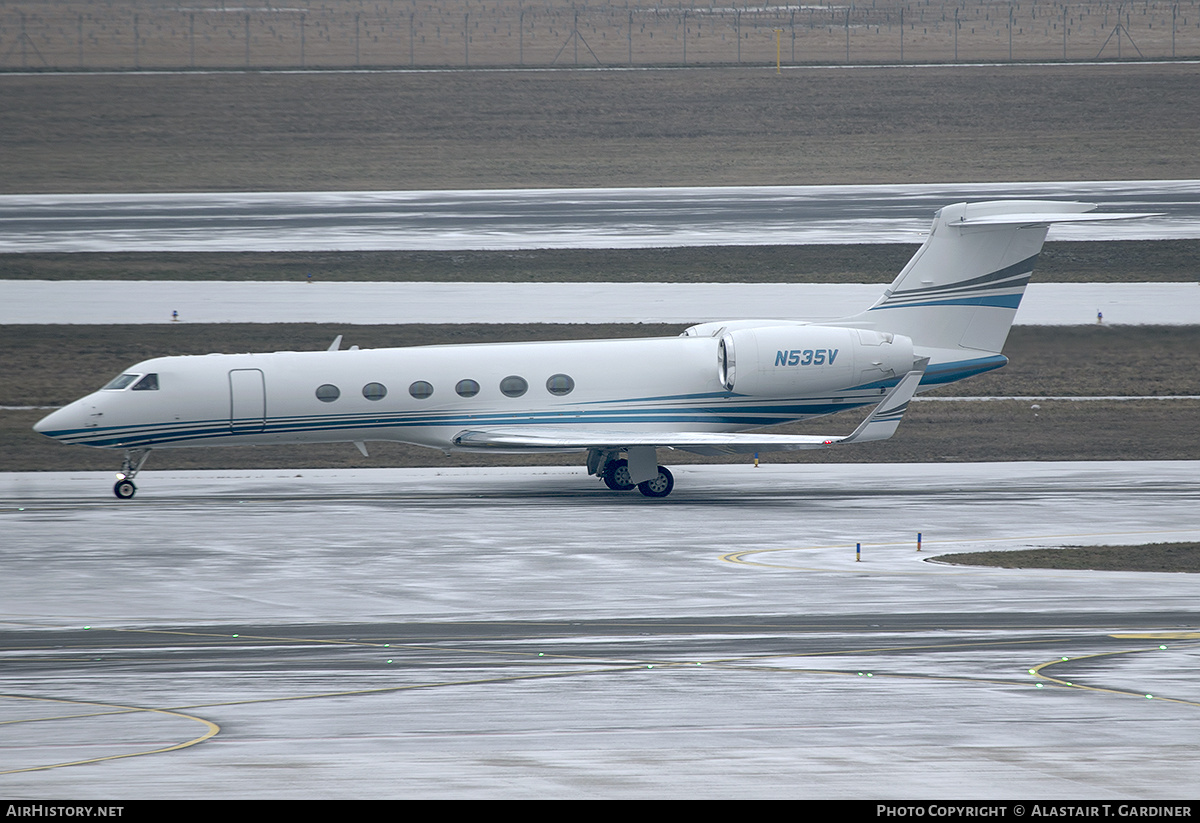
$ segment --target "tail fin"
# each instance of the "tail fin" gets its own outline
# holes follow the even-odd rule
[[[1008,361],[1000,354],[1051,223],[1114,219],[1143,215],[1111,214],[1083,214],[1097,208],[1092,204],[1073,202],[1024,201],[995,201],[945,206],[936,213],[928,238],[877,302],[863,313],[828,324],[902,334],[912,338],[915,352],[932,358],[924,384],[946,382],[999,367]]]
[[[928,238],[873,307],[849,320],[862,321],[868,327],[909,336],[917,347],[943,349],[961,348],[998,354],[1001,350],[1051,223],[1078,218],[1079,214],[1096,208],[1092,204],[1027,201],[1003,201],[945,206],[936,213]]]

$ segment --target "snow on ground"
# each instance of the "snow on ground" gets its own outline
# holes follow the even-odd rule
[[[0,324],[132,324],[170,322],[174,310],[182,322],[209,323],[334,322],[352,324],[432,323],[690,323],[713,320],[755,318],[828,319],[854,314],[871,305],[882,293],[881,285],[787,284],[540,283],[369,283],[109,281],[0,281]],[[1109,324],[1186,325],[1200,323],[1200,286],[1188,283],[1056,284],[1030,284],[1015,321],[1019,325],[1075,325],[1096,323],[1098,311]]]

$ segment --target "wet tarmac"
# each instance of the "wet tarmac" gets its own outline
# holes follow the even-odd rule
[[[1199,539],[1200,465],[1182,462],[678,467],[676,493],[662,502],[608,491],[580,471],[565,468],[331,471],[144,472],[132,502],[110,497],[111,475],[91,473],[0,474],[0,729],[0,791],[8,798],[267,797],[598,797],[1191,798],[1200,782],[1199,618],[1194,575],[970,568],[936,563],[938,553],[1040,546],[1149,543]]]

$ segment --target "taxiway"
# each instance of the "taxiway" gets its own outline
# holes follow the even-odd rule
[[[432,250],[554,248],[638,248],[698,245],[840,243],[920,243],[935,210],[954,202],[999,199],[1083,200],[1111,210],[1161,213],[1158,217],[1121,224],[1054,226],[1049,237],[1055,240],[1172,239],[1200,237],[1200,190],[1194,180],[949,184],[418,191],[0,195],[0,252]]]
[[[927,561],[946,551],[1199,540],[1200,465],[1188,462],[680,467],[674,496],[658,503],[611,492],[573,468],[145,473],[134,502],[111,499],[108,475],[93,473],[0,474],[2,558],[0,791],[9,797],[713,797],[1076,798],[1193,797],[1200,778],[1199,616],[1194,575],[969,568]]]

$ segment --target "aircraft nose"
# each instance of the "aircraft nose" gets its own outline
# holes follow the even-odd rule
[[[49,435],[50,432],[60,428],[57,421],[61,421],[63,409],[58,409],[40,420],[34,424],[33,430],[40,433]]]
[[[56,439],[60,439],[72,431],[83,427],[80,414],[79,401],[55,410],[34,424],[33,430]]]

